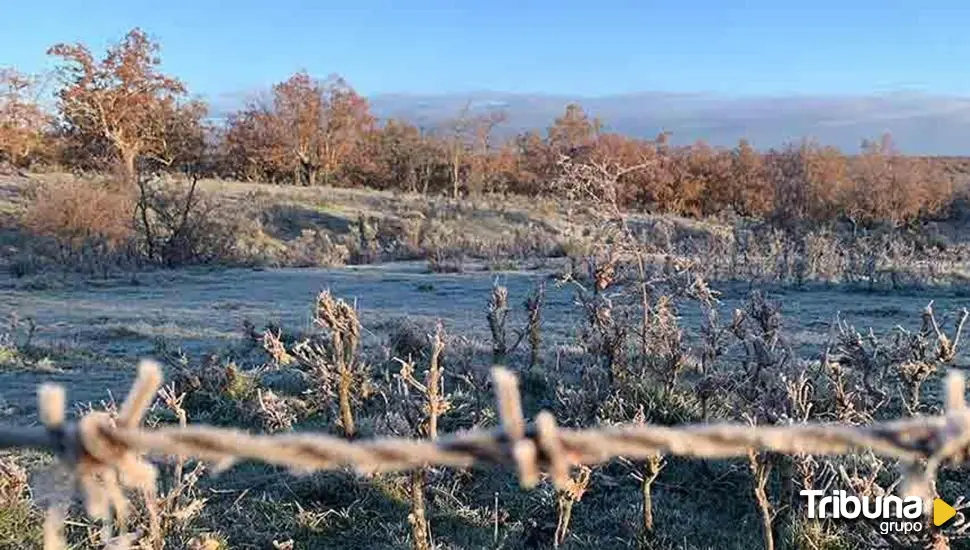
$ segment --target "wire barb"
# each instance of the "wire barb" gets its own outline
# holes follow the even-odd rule
[[[224,465],[250,460],[287,467],[294,471],[332,470],[349,467],[361,472],[389,472],[432,466],[465,467],[481,464],[515,465],[524,488],[537,484],[545,471],[557,487],[566,487],[572,466],[600,464],[619,457],[639,461],[661,454],[700,458],[724,458],[746,456],[753,450],[786,454],[841,455],[867,450],[903,461],[907,469],[904,490],[921,495],[930,494],[940,464],[966,461],[970,440],[970,410],[965,405],[963,376],[951,370],[945,384],[946,411],[943,416],[914,418],[866,426],[811,423],[770,426],[731,424],[706,424],[671,427],[635,424],[578,429],[560,429],[551,413],[541,412],[531,426],[525,422],[516,376],[500,366],[491,370],[501,426],[494,430],[475,430],[442,437],[435,441],[391,438],[352,441],[322,434],[253,435],[243,431],[205,426],[177,426],[146,430],[139,427],[163,380],[159,365],[143,360],[132,390],[115,418],[104,412],[91,412],[75,424],[65,423],[65,393],[59,386],[44,385],[37,391],[44,430],[0,427],[0,448],[28,447],[52,451],[74,467],[88,515],[108,522],[112,515],[120,534],[114,540],[128,540],[123,529],[128,507],[122,488],[137,488],[151,496],[156,484],[156,470],[142,455],[189,457]],[[45,524],[45,549],[63,548],[63,508],[56,506],[49,511]]]

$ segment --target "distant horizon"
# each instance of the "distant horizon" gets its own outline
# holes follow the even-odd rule
[[[743,137],[761,151],[809,138],[849,153],[859,151],[863,139],[876,139],[889,132],[900,150],[909,154],[944,156],[970,156],[970,96],[945,95],[911,91],[900,91],[866,95],[729,96],[716,94],[649,92],[588,96],[542,93],[472,91],[464,93],[390,93],[367,96],[373,113],[382,119],[399,118],[420,126],[433,127],[455,116],[470,99],[485,102],[493,100],[496,104],[478,108],[478,112],[497,109],[508,112],[508,121],[496,128],[498,136],[509,137],[526,130],[544,131],[563,111],[567,103],[577,102],[591,115],[602,119],[604,130],[651,140],[663,131],[670,132],[673,144],[685,145],[701,140],[715,146],[734,146]],[[242,106],[241,94],[234,100],[217,102],[212,105],[214,115],[230,112]]]

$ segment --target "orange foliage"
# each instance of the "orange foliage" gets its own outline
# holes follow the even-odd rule
[[[50,121],[49,117],[36,102],[36,84],[35,80],[10,68],[0,68],[0,160],[6,160],[17,165],[28,163],[32,155],[43,143],[44,132]]]
[[[850,177],[840,197],[843,213],[852,220],[867,223],[883,220],[899,223],[927,214],[934,214],[944,207],[953,193],[953,180],[945,176],[941,169],[923,159],[903,156],[894,147],[891,137],[887,133],[879,142],[863,141],[862,153],[849,163]]]
[[[333,183],[334,176],[347,162],[349,157],[362,143],[365,133],[370,129],[374,122],[365,99],[358,95],[342,78],[334,76],[323,82],[314,81],[306,72],[299,72],[273,88],[274,100],[272,115],[269,119],[270,124],[278,125],[274,134],[280,139],[276,145],[282,149],[274,157],[293,170],[295,183],[316,185],[318,174],[323,173],[325,183]]]
[[[830,219],[837,213],[837,198],[841,189],[846,185],[846,158],[837,149],[830,147],[822,147],[812,141],[805,141],[798,145],[789,145],[781,150],[771,150],[765,157],[766,173],[774,188],[774,218],[781,222],[819,221]]]
[[[272,122],[272,112],[253,100],[245,109],[229,115],[222,141],[221,170],[224,175],[248,181],[263,180],[275,180],[275,171],[281,163],[274,155],[279,149],[277,143],[278,137],[272,134],[276,127]]]
[[[274,178],[289,171],[295,184],[316,185],[321,174],[325,183],[336,183],[337,175],[350,166],[353,158],[365,145],[365,141],[375,122],[365,99],[357,94],[341,77],[333,76],[322,82],[313,79],[305,72],[299,72],[273,87],[271,100],[264,102],[253,101],[243,110],[230,116],[227,123],[225,148],[231,171],[248,179],[272,174]]]
[[[401,189],[411,192],[419,192],[426,193],[430,190],[439,190],[445,187],[443,160],[445,156],[442,144],[408,122],[397,120],[390,120],[381,128],[374,128],[368,132],[364,145],[352,159],[350,167],[355,184],[364,185],[384,189]]]
[[[134,182],[136,175],[136,161],[147,156],[166,164],[174,163],[179,147],[188,141],[186,137],[173,134],[182,131],[193,133],[205,111],[203,104],[193,102],[183,106],[179,101],[187,92],[182,82],[159,72],[159,45],[149,39],[144,32],[136,28],[129,32],[122,41],[110,47],[103,59],[97,60],[84,44],[58,44],[49,49],[48,53],[62,59],[60,74],[64,84],[58,93],[60,111],[69,132],[74,138],[86,142],[105,142],[121,163],[126,181]]]
[[[726,203],[737,213],[744,216],[762,216],[771,211],[775,198],[775,190],[766,175],[764,158],[747,141],[742,139],[739,143],[730,153],[730,170],[724,183]]]
[[[581,106],[577,104],[568,104],[563,116],[555,119],[554,123],[548,130],[548,144],[553,150],[566,155],[579,148],[591,145],[601,130],[601,122],[595,118],[591,119]]]

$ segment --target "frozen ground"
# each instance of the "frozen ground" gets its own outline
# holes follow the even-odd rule
[[[95,401],[107,397],[106,390],[122,391],[128,383],[137,358],[151,354],[159,338],[192,353],[221,350],[241,337],[244,319],[261,328],[271,321],[296,331],[307,327],[313,298],[322,289],[330,288],[336,295],[357,302],[370,337],[378,337],[385,322],[400,317],[429,321],[441,319],[449,333],[485,341],[488,335],[483,312],[494,280],[508,286],[515,319],[522,319],[521,302],[538,280],[547,280],[544,338],[548,347],[575,341],[575,325],[579,320],[571,286],[557,287],[546,272],[479,273],[448,275],[426,273],[424,264],[392,264],[383,266],[328,269],[172,271],[138,275],[137,283],[127,280],[61,286],[44,290],[25,290],[8,281],[0,285],[0,315],[32,318],[38,326],[34,342],[64,352],[55,354],[51,370],[3,370],[0,366],[0,419],[32,415],[36,383],[52,379],[67,383],[72,401]],[[970,299],[953,294],[915,293],[876,294],[817,287],[811,290],[776,290],[769,294],[783,303],[784,331],[803,354],[815,353],[825,340],[837,312],[860,329],[871,327],[879,333],[899,324],[912,330],[919,326],[919,312],[933,298],[937,314],[950,321],[957,309],[970,306]],[[725,320],[748,292],[747,284],[714,285],[721,291]],[[686,328],[699,319],[695,306],[687,305],[680,311]]]

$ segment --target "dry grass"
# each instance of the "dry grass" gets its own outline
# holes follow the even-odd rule
[[[422,259],[431,271],[444,272],[562,265],[573,275],[582,275],[581,265],[597,243],[617,236],[596,228],[605,210],[585,202],[501,196],[456,200],[410,193],[322,187],[300,187],[207,180],[198,181],[198,203],[204,212],[194,224],[209,241],[199,241],[184,262],[229,265],[309,267]],[[872,291],[946,285],[964,286],[969,277],[968,246],[955,228],[960,222],[927,222],[917,229],[881,227],[863,230],[837,224],[783,230],[752,220],[711,218],[704,220],[628,213],[626,231],[640,243],[644,261],[658,266],[670,258],[692,262],[709,281],[735,280],[800,285],[816,282],[851,285]],[[83,268],[94,261],[88,257],[110,251],[77,244],[79,240],[115,243],[119,234],[113,228],[106,237],[98,237],[107,230],[92,222],[80,231],[67,221],[51,228],[37,216],[19,217],[14,213],[41,209],[46,202],[16,198],[30,186],[20,181],[2,207],[13,215],[9,250],[17,273],[27,274],[46,269],[56,254],[21,234],[29,221],[45,234],[55,232],[68,250],[85,249]],[[99,189],[97,182],[53,174],[31,176],[43,189],[59,187]],[[97,270],[130,266],[116,259],[100,260]],[[159,189],[178,188],[180,184],[168,182]],[[160,225],[155,233],[173,233]]]

